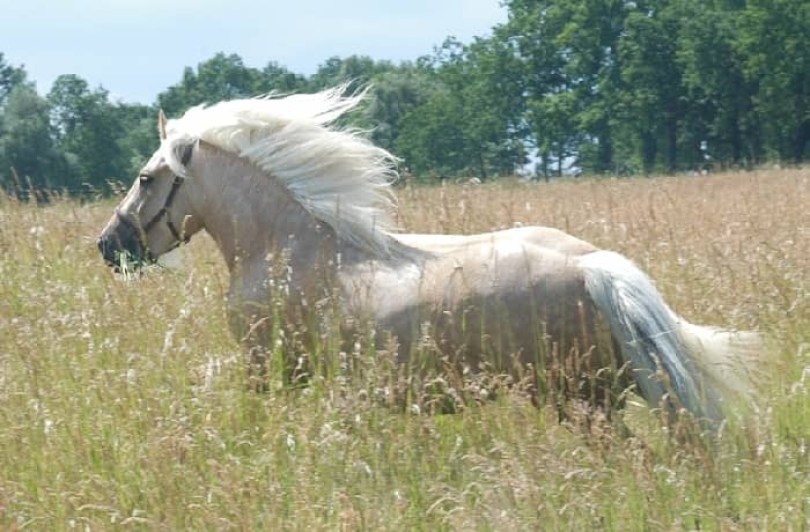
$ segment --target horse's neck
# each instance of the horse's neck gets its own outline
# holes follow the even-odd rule
[[[238,265],[284,253],[299,260],[307,260],[304,256],[314,248],[321,247],[334,236],[330,228],[324,227],[297,202],[293,199],[284,187],[270,179],[249,163],[231,155],[210,147],[205,147],[204,156],[199,158],[191,170],[193,177],[200,180],[199,211],[204,227],[217,243],[232,274]]]
[[[333,229],[315,218],[297,201],[293,198],[287,189],[246,161],[206,145],[202,151],[206,154],[198,160],[191,174],[201,179],[201,210],[205,228],[217,243],[232,274],[259,277],[266,274],[271,259],[286,260],[293,273],[311,270],[317,263],[336,263],[338,253],[346,260],[364,260],[364,252],[355,246],[339,241]]]

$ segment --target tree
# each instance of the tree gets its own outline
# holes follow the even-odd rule
[[[621,91],[620,62],[617,48],[627,10],[633,4],[618,0],[506,0],[505,5],[509,11],[509,21],[495,30],[497,38],[513,42],[526,79],[525,93],[527,100],[528,120],[541,160],[547,160],[556,151],[563,155],[574,142],[579,165],[586,171],[599,173],[614,170],[616,166],[614,158],[615,128],[619,119],[617,115],[617,96]],[[552,116],[555,124],[551,133],[546,132],[543,121]],[[569,92],[573,97],[558,96]]]
[[[346,58],[332,57],[322,64],[309,80],[309,88],[314,91],[350,82],[349,90],[356,90],[367,85],[378,76],[394,69],[394,65],[388,61],[376,61],[367,56],[352,55]]]
[[[120,165],[124,170],[123,179],[127,181],[137,174],[159,146],[159,138],[157,129],[158,111],[156,107],[137,104],[119,104],[112,109],[123,133],[118,142],[120,153]]]
[[[513,44],[492,38],[475,38],[465,51],[466,72],[464,76],[462,93],[465,99],[465,127],[477,165],[478,175],[483,178],[500,175],[511,175],[526,163],[526,152],[524,140],[527,130],[525,115],[524,83],[521,77],[521,66],[516,56]]]
[[[291,72],[287,68],[282,66],[275,62],[269,62],[261,72],[258,87],[261,93],[274,93],[287,94],[304,91],[307,87],[308,81],[305,76]]]
[[[566,162],[571,160],[577,153],[577,147],[582,140],[576,132],[576,102],[573,92],[565,91],[546,94],[543,98],[531,100],[528,105],[527,115],[529,125],[535,132],[534,138],[539,159],[536,173],[548,180],[552,173],[551,165],[555,165],[554,174],[561,177],[565,169]]]
[[[29,185],[37,190],[46,189],[65,189],[70,187],[64,159],[55,148],[50,133],[48,103],[37,95],[36,91],[28,84],[18,84],[9,93],[2,118],[3,134],[0,138],[0,183],[4,189],[25,195],[30,192]]]
[[[429,60],[424,61],[421,66],[430,89],[422,104],[414,107],[402,118],[399,138],[394,143],[412,171],[442,176],[447,175],[470,174],[483,178],[514,173],[515,169],[524,163],[525,151],[520,136],[522,122],[521,98],[522,86],[518,78],[509,71],[517,66],[508,45],[487,39],[479,39],[467,47],[454,39],[447,39]]]
[[[434,89],[429,76],[425,71],[408,62],[396,68],[379,74],[374,78],[371,90],[371,99],[365,111],[366,121],[372,126],[371,138],[377,145],[392,151],[395,147],[395,143],[401,133],[402,123],[405,116],[424,103]]]
[[[579,0],[569,3],[563,2],[562,14],[568,19],[557,38],[567,57],[565,73],[580,105],[575,120],[584,137],[578,149],[580,165],[588,171],[596,173],[613,172],[620,166],[615,159],[616,127],[619,118],[617,114],[617,100],[622,90],[620,57],[617,50],[620,35],[624,29],[624,22],[629,5],[622,0],[604,0],[596,2],[588,0]]]
[[[628,135],[638,140],[640,156],[644,172],[648,174],[654,170],[661,151],[665,152],[665,170],[673,174],[678,168],[678,136],[684,101],[681,69],[677,59],[677,38],[680,32],[680,18],[672,3],[660,0],[646,2],[644,10],[634,10],[628,13],[624,25],[624,30],[618,44],[623,87],[620,110],[627,114],[621,119],[629,128]]]
[[[749,0],[745,9],[740,14],[736,45],[743,55],[743,69],[747,80],[756,86],[754,101],[766,138],[766,143],[775,155],[784,160],[802,161],[810,148],[810,55],[810,5],[804,0]]]
[[[556,164],[556,173],[561,174],[566,160],[573,156],[583,138],[577,131],[577,116],[579,103],[573,92],[573,82],[566,72],[567,58],[565,49],[557,44],[557,36],[562,32],[567,16],[563,7],[554,1],[512,0],[506,3],[510,14],[508,22],[495,28],[494,38],[511,46],[518,65],[515,75],[522,79],[525,114],[526,136],[537,152],[538,162],[538,173],[548,178],[551,173],[551,166]]]
[[[446,87],[440,87],[430,94],[425,102],[404,115],[401,121],[401,130],[394,144],[395,152],[403,158],[405,166],[410,172],[423,178],[443,178],[458,174],[468,166],[468,160],[464,152],[464,144],[463,121],[459,101],[452,96]]]
[[[228,55],[219,53],[210,59],[199,64],[195,70],[189,67],[185,68],[182,79],[179,84],[170,87],[158,96],[159,105],[169,116],[180,114],[192,106],[226,100],[256,96],[270,89],[262,81],[262,73],[256,69],[245,66],[241,57],[235,54]]]
[[[11,91],[16,87],[25,83],[27,76],[25,70],[21,67],[15,67],[6,63],[3,53],[0,51],[0,108],[2,108]]]
[[[738,7],[714,6],[699,0],[682,0],[681,29],[678,41],[678,61],[682,66],[683,84],[690,107],[683,117],[688,124],[684,129],[691,137],[685,140],[689,162],[705,163],[715,161],[723,165],[753,164],[760,161],[763,155],[760,129],[753,106],[755,87],[746,77],[743,70],[744,57],[735,44],[741,11]]]
[[[69,176],[74,188],[86,185],[103,190],[111,180],[120,180],[129,172],[129,166],[122,153],[119,141],[124,135],[124,130],[116,109],[108,100],[108,92],[102,88],[90,90],[86,81],[74,75],[61,75],[54,83],[47,97],[51,112],[51,122],[54,128],[57,146],[64,154],[69,164]]]

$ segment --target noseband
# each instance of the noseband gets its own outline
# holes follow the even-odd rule
[[[134,222],[116,208],[115,213],[116,217],[125,225],[129,226],[135,230],[141,245],[146,251],[148,257],[153,258],[145,241],[145,235],[165,217],[167,227],[175,239],[175,244],[170,248],[173,249],[183,243],[187,243],[191,237],[184,237],[172,221],[169,212],[177,192],[185,180],[182,176],[175,175],[171,188],[163,206],[147,223],[139,227]],[[151,176],[144,174],[139,177],[151,178]]]

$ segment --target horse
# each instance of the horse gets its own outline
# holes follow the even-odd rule
[[[379,349],[392,348],[397,364],[407,368],[427,335],[440,355],[476,371],[486,368],[511,374],[527,369],[535,375],[534,395],[543,390],[542,374],[552,380],[567,372],[563,395],[603,409],[618,404],[621,391],[632,385],[645,400],[672,420],[683,411],[715,428],[724,421],[733,405],[753,400],[751,370],[763,345],[759,334],[692,325],[669,308],[649,277],[624,256],[595,246],[552,227],[521,227],[473,235],[406,234],[392,224],[397,158],[371,143],[362,132],[336,126],[336,120],[360,104],[365,92],[347,94],[343,86],[315,93],[230,100],[191,108],[179,118],[167,120],[161,110],[158,122],[160,145],[115,210],[98,239],[98,248],[108,266],[147,265],[204,230],[214,239],[230,273],[228,313],[230,329],[248,350],[251,379],[266,380],[268,359],[279,336],[291,365],[316,349],[334,323],[341,342],[351,343],[364,333]]]

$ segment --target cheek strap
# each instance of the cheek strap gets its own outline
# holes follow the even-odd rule
[[[165,215],[167,226],[178,244],[188,242],[191,237],[183,237],[178,229],[171,220],[169,210],[180,187],[184,182],[184,178],[180,176],[175,175],[171,188],[164,205],[143,227],[143,232],[148,233]]]

